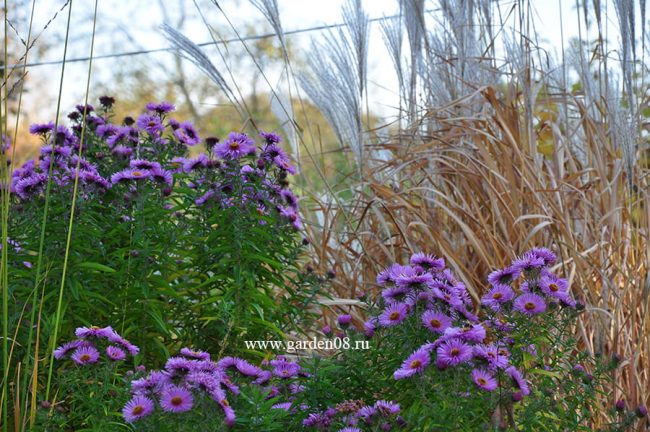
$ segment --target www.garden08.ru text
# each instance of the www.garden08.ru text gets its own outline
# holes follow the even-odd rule
[[[284,341],[244,341],[246,348],[255,350],[256,349],[265,350],[270,349],[278,351],[292,352],[302,350],[363,350],[370,349],[370,345],[368,340],[359,340],[351,341],[349,337],[320,340],[314,337],[312,340]]]

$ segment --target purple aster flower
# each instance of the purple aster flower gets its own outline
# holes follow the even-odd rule
[[[121,348],[111,345],[109,345],[106,349],[106,353],[109,359],[113,360],[114,361],[120,361],[125,359],[126,358],[126,354]]]
[[[190,391],[182,387],[171,385],[163,389],[160,400],[160,405],[163,410],[169,412],[178,413],[188,411],[193,408],[193,397]]]
[[[133,169],[127,169],[114,173],[111,177],[111,184],[117,184],[124,181],[131,180],[146,180],[151,178],[151,173],[149,170]]]
[[[473,369],[471,373],[472,379],[475,384],[480,388],[487,391],[494,391],[498,385],[493,373],[485,370],[479,369]]]
[[[22,199],[28,199],[32,195],[38,193],[47,182],[47,176],[44,174],[37,174],[35,173],[19,180],[13,186],[13,191]]]
[[[125,405],[122,410],[123,416],[128,423],[132,423],[138,420],[147,416],[153,412],[154,408],[154,404],[152,400],[145,396],[136,395],[129,401]]]
[[[229,160],[235,160],[247,155],[254,154],[256,149],[254,140],[253,140],[245,134],[233,132],[228,135],[228,138],[214,147],[214,152],[219,158]]]
[[[195,359],[209,361],[210,359],[210,354],[204,351],[197,350],[193,350],[189,348],[183,348],[180,350],[180,354],[187,357]]]
[[[183,171],[187,173],[191,172],[191,171],[203,168],[207,168],[209,163],[209,158],[204,154],[200,154],[195,158],[186,160],[183,166]]]
[[[160,115],[166,114],[175,110],[176,108],[174,105],[167,101],[163,101],[158,103],[150,102],[146,104],[146,109],[152,112],[155,112]]]
[[[281,138],[277,133],[271,132],[261,132],[260,135],[265,141],[268,144],[276,144],[281,142]]]
[[[528,252],[528,254],[540,258],[544,261],[544,265],[549,266],[553,265],[557,261],[557,256],[553,252],[546,248],[540,247],[535,247]]]
[[[433,310],[428,310],[423,313],[422,317],[422,321],[425,327],[431,331],[435,333],[443,333],[447,328],[451,327],[452,323],[451,318],[443,313]]]
[[[90,342],[82,340],[76,340],[74,341],[68,342],[56,348],[54,352],[54,357],[57,359],[61,359],[70,351],[83,346],[87,346],[91,345]]]
[[[278,210],[281,216],[289,220],[296,229],[301,229],[302,226],[299,214],[292,208],[290,207],[278,206]]]
[[[108,138],[118,133],[119,129],[119,126],[112,124],[106,124],[98,126],[95,132],[98,137],[103,138]]]
[[[543,298],[537,294],[529,293],[524,293],[515,299],[513,303],[513,308],[519,312],[526,315],[531,316],[542,313],[546,310],[546,304]]]
[[[560,298],[568,293],[569,284],[567,280],[556,276],[550,273],[542,275],[542,276],[539,280],[538,285],[542,292],[548,296],[560,299]]]
[[[300,371],[300,366],[296,363],[284,361],[285,362],[279,362],[274,365],[273,373],[274,375],[284,379],[291,378],[297,376]]]
[[[165,369],[171,373],[175,375],[180,374],[185,374],[190,372],[194,370],[196,361],[182,357],[170,357],[167,361],[165,365]]]
[[[377,410],[372,406],[364,406],[357,411],[355,415],[367,423],[370,423],[372,418],[377,412]]]
[[[348,314],[342,314],[337,317],[337,321],[340,326],[345,327],[349,326],[351,324],[352,320],[351,316]]]
[[[163,169],[158,166],[150,171],[151,177],[154,181],[165,184],[169,186],[173,186],[173,176],[172,172]]]
[[[133,149],[129,147],[127,147],[121,144],[117,144],[111,151],[111,153],[117,156],[121,157],[126,158],[132,155],[133,153]]]
[[[360,429],[356,427],[345,427],[343,428],[338,430],[338,432],[362,432],[361,429]]]
[[[421,288],[425,285],[433,284],[434,280],[432,275],[429,273],[423,273],[419,271],[415,268],[410,266],[403,266],[400,273],[394,278],[396,285],[412,289],[416,289]]]
[[[83,365],[96,363],[99,358],[99,353],[95,347],[89,345],[87,346],[82,346],[76,349],[71,356],[72,360],[79,365]]]
[[[391,286],[382,290],[382,296],[387,303],[391,303],[396,302],[403,301],[408,294],[411,290],[409,288],[401,286]]]
[[[182,157],[174,157],[169,163],[168,167],[170,171],[174,173],[178,173],[183,172],[183,168],[186,163],[187,163],[187,159]]]
[[[160,117],[156,115],[144,114],[140,115],[136,121],[137,126],[151,135],[155,136],[159,136],[164,130],[164,126],[161,121]]]
[[[514,385],[518,388],[521,393],[525,396],[529,395],[530,391],[527,383],[523,376],[513,365],[505,369],[505,371],[510,377],[512,380]]]
[[[193,146],[200,143],[200,138],[193,125],[190,122],[186,121],[179,124],[178,128],[174,129],[174,134],[178,140],[184,144],[189,146]]]
[[[496,270],[489,274],[488,279],[489,283],[495,286],[500,285],[508,285],[518,278],[522,270],[514,266],[510,266],[505,268]]]
[[[45,135],[53,130],[54,130],[55,125],[52,121],[48,123],[42,124],[32,124],[29,128],[30,135],[31,134],[36,135],[40,135],[44,136]]]
[[[445,262],[443,258],[438,258],[433,255],[422,253],[417,253],[411,256],[410,261],[411,265],[421,267],[426,270],[432,270],[436,271],[444,269],[445,265]]]
[[[511,268],[515,269],[520,272],[524,272],[528,273],[539,270],[545,266],[545,262],[543,258],[537,256],[529,253],[526,253],[521,257],[515,260],[512,265]]]
[[[486,336],[486,331],[484,326],[480,324],[474,324],[476,325],[466,327],[462,329],[462,332],[458,335],[462,340],[474,342],[479,343],[483,342]]]
[[[240,359],[236,362],[235,366],[238,372],[245,376],[252,377],[256,377],[261,373],[261,369],[251,364],[245,360]]]
[[[491,344],[489,345],[478,345],[473,347],[473,357],[484,360],[488,363],[489,368],[493,369],[497,368],[502,369],[508,366],[510,352],[504,347],[499,349],[495,344]]]
[[[72,151],[70,147],[48,145],[41,147],[40,152],[41,155],[50,155],[54,154],[55,156],[61,158],[66,158],[71,155]]]
[[[163,388],[171,384],[171,377],[167,372],[157,371],[152,371],[145,377],[131,382],[131,388],[133,393],[137,394],[158,393]]]
[[[384,416],[387,416],[399,413],[400,411],[400,405],[391,401],[379,400],[375,402],[374,407],[378,412]]]
[[[95,326],[88,327],[80,327],[75,330],[75,335],[79,338],[107,338],[114,333],[115,333],[112,327],[108,326],[103,328]]]
[[[294,194],[289,190],[287,189],[283,189],[280,194],[283,199],[287,205],[296,210],[298,209],[298,200]]]
[[[557,296],[563,305],[568,307],[575,308],[577,307],[577,301],[572,298],[568,292]]]
[[[481,299],[481,304],[486,306],[495,311],[499,311],[502,305],[510,301],[514,298],[515,294],[513,290],[509,286],[500,284],[495,286],[486,293]]]
[[[398,380],[412,376],[418,373],[422,373],[430,363],[430,356],[428,350],[419,349],[411,354],[403,363],[400,369],[396,370],[394,373],[394,379]]]
[[[379,324],[385,327],[388,327],[396,325],[404,321],[408,313],[408,306],[403,303],[394,303],[387,306],[383,313],[379,316],[378,320]]]
[[[283,403],[278,403],[271,406],[271,409],[280,409],[285,411],[289,411],[292,405],[292,403],[290,402],[281,402]]]
[[[363,326],[364,330],[364,335],[369,338],[373,337],[375,333],[376,329],[377,319],[375,318],[370,318],[368,321],[364,322]]]
[[[455,338],[442,343],[437,349],[437,356],[439,361],[446,366],[455,366],[468,361],[472,358],[472,347],[468,345],[459,339]]]

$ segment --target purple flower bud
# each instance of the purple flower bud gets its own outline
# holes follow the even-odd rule
[[[350,324],[352,320],[351,316],[348,314],[341,314],[343,315],[339,315],[337,319],[338,324],[342,327],[345,328],[350,325]]]
[[[624,399],[620,399],[616,401],[615,406],[616,411],[621,412],[623,412],[625,409],[625,401]]]
[[[514,402],[518,402],[522,400],[523,396],[521,392],[514,392],[512,396],[512,401]]]
[[[642,418],[646,417],[648,414],[648,408],[643,405],[639,405],[636,410],[635,413],[637,416],[637,417]]]
[[[323,334],[328,335],[330,335],[332,332],[332,330],[330,326],[329,325],[325,325],[321,330]]]

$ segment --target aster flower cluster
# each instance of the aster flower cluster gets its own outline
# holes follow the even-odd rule
[[[102,351],[106,359],[112,362],[124,361],[129,356],[135,357],[140,349],[121,336],[110,326],[101,328],[101,327],[92,326],[90,327],[81,327],[77,328],[75,333],[77,338],[58,347],[54,352],[54,357],[59,360],[68,357],[76,364],[82,366],[90,365],[99,363]]]
[[[400,405],[391,401],[379,400],[371,405],[365,405],[363,401],[349,400],[338,404],[334,407],[325,410],[310,414],[303,422],[303,426],[311,430],[323,431],[352,432],[361,432],[365,430],[377,430],[386,431],[405,430],[407,425],[406,421],[399,415],[400,411]]]
[[[299,365],[281,356],[263,364],[269,365],[271,370],[256,366],[243,359],[235,357],[225,357],[217,361],[212,360],[209,353],[188,348],[183,348],[178,356],[169,358],[163,370],[150,372],[131,382],[132,397],[123,408],[122,413],[127,422],[132,423],[156,413],[156,404],[159,408],[161,414],[175,414],[212,407],[220,409],[223,414],[223,423],[227,426],[233,426],[237,417],[228,397],[240,395],[240,385],[245,384],[258,386],[267,392],[269,399],[282,395],[289,395],[289,401],[276,404],[272,408],[287,410],[292,406],[291,395],[295,395],[303,391],[302,386],[296,383],[293,379],[304,375]]]
[[[576,308],[576,302],[570,295],[568,281],[554,274],[550,269],[557,259],[554,253],[545,248],[534,248],[515,260],[510,266],[493,272],[487,277],[492,288],[481,298],[481,303],[496,314],[505,315],[515,312],[527,317],[531,317],[543,313],[550,304],[561,305],[572,308]]]
[[[372,337],[378,328],[390,328],[400,325],[408,320],[427,330],[427,340],[403,361],[401,367],[394,372],[394,379],[400,380],[423,374],[432,364],[438,369],[459,368],[467,371],[472,381],[479,389],[490,392],[501,386],[520,397],[529,393],[528,384],[519,370],[510,363],[510,351],[504,343],[494,341],[493,329],[488,322],[482,322],[470,309],[472,304],[467,289],[445,265],[444,259],[418,252],[410,258],[410,265],[395,264],[378,274],[377,282],[382,288],[383,311],[377,316],[373,317],[364,324],[366,335]]]
[[[44,143],[37,160],[31,160],[13,171],[11,191],[20,201],[29,201],[44,194],[50,175],[55,190],[63,190],[77,179],[81,198],[88,199],[103,195],[114,188],[119,199],[133,197],[145,184],[161,190],[165,196],[170,196],[176,187],[188,187],[196,191],[194,205],[225,208],[237,205],[251,207],[251,211],[260,216],[260,224],[267,224],[263,217],[273,212],[298,230],[302,225],[298,211],[298,200],[288,187],[288,176],[297,173],[288,156],[280,147],[281,137],[274,133],[261,133],[263,144],[258,148],[254,140],[246,134],[233,132],[223,141],[212,137],[204,139],[209,152],[188,158],[188,148],[199,144],[202,140],[191,122],[181,122],[170,116],[176,108],[168,102],[148,103],[145,112],[135,119],[128,117],[119,125],[110,122],[110,111],[115,99],[102,97],[102,109],[97,111],[90,105],[80,106],[68,116],[73,122],[72,127],[51,123],[31,125],[30,132],[41,137]],[[81,149],[82,132],[85,138]]]

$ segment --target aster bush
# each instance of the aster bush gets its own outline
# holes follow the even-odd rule
[[[262,133],[259,144],[248,135],[233,132],[223,140],[211,137],[202,139],[191,123],[173,118],[174,106],[165,102],[148,104],[143,114],[117,121],[112,114],[113,98],[101,97],[100,107],[80,106],[68,116],[72,125],[36,124],[29,130],[43,139],[39,157],[14,168],[11,184],[12,208],[9,230],[13,247],[9,259],[12,266],[11,297],[15,299],[10,320],[13,329],[33,315],[42,299],[42,316],[47,318],[41,330],[41,340],[49,340],[58,325],[60,335],[73,331],[73,323],[118,322],[125,335],[141,347],[144,353],[162,363],[177,340],[192,345],[224,348],[228,344],[243,339],[281,338],[287,329],[300,329],[316,289],[314,277],[302,275],[298,263],[303,244],[297,198],[289,187],[289,176],[296,172],[275,133]],[[29,330],[18,331],[19,349],[29,345]],[[206,152],[191,149],[201,143]],[[74,198],[74,220],[70,208]],[[71,227],[70,247],[66,247]]]
[[[557,257],[547,249],[535,248],[513,262],[511,266],[492,272],[487,280],[491,287],[481,299],[482,307],[476,310],[466,288],[445,265],[444,259],[420,253],[412,256],[408,265],[394,264],[378,275],[377,284],[381,289],[381,297],[368,303],[374,313],[361,327],[341,327],[352,340],[370,338],[371,350],[348,350],[330,360],[336,365],[330,378],[332,384],[344,387],[347,399],[366,400],[377,395],[401,403],[403,416],[413,430],[480,430],[503,429],[544,430],[593,430],[597,396],[611,389],[610,372],[617,364],[580,351],[572,334],[577,316],[585,306],[571,298],[568,282],[551,271]],[[605,430],[620,427],[620,421],[615,419]]]
[[[116,415],[120,402],[128,393],[126,385],[128,375],[133,373],[134,359],[139,353],[139,348],[121,336],[111,326],[102,328],[93,326],[77,328],[75,332],[77,339],[67,342],[56,348],[54,356],[62,365],[57,378],[57,394],[52,401],[42,400],[39,411],[39,424],[45,430],[76,430],[87,428],[94,430],[110,430],[122,423],[120,418]]]

